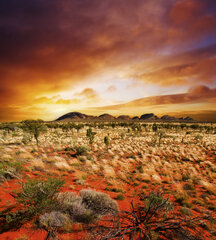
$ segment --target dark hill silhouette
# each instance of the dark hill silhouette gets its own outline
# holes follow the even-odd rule
[[[107,113],[103,114],[96,118],[103,120],[113,120],[117,119],[113,116],[109,114],[105,114]]]
[[[128,115],[120,115],[120,117],[119,115],[117,119],[120,120],[131,120],[130,116]]]
[[[161,118],[157,117],[154,113],[148,113],[141,115],[141,117],[136,116],[136,117],[131,118],[130,116],[126,115],[121,115],[118,117],[117,118],[111,115],[106,113],[99,116],[94,116],[85,114],[78,112],[70,112],[66,114],[65,114],[55,120],[58,121],[91,121],[89,120],[97,121],[133,121],[131,120],[140,121],[150,121],[169,122],[195,122],[195,120],[188,116],[184,118],[182,117],[179,118],[167,115],[162,116]]]
[[[140,120],[156,120],[159,118],[157,116],[152,113],[146,113],[148,114],[143,114],[140,118]]]

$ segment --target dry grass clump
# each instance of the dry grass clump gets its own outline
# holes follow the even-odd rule
[[[57,228],[62,227],[70,221],[67,215],[61,212],[55,211],[53,211],[49,213],[46,213],[40,216],[39,221],[40,224],[47,229],[53,228]]]
[[[97,219],[101,216],[111,214],[117,213],[118,211],[118,206],[116,202],[117,201],[112,200],[107,194],[91,190],[81,190],[79,195],[76,194],[72,192],[69,192],[59,193],[56,198],[59,204],[59,209],[63,212],[67,214],[72,222],[76,222],[83,223],[87,224]]]
[[[118,212],[118,206],[116,202],[116,201],[113,200],[106,194],[88,189],[86,189],[80,191],[80,195],[82,199],[83,203],[86,207],[86,208],[90,209],[97,214],[104,215],[110,214],[114,214]]]
[[[201,179],[200,184],[210,193],[208,194],[212,194],[216,196],[216,184],[210,183],[206,181],[202,180]]]
[[[64,193],[59,193],[57,197],[57,201],[59,202],[61,207],[60,207],[62,211],[67,213],[70,218],[72,222],[89,223],[95,219],[97,218],[94,213],[94,212],[89,209],[86,208],[81,197],[78,195],[72,192],[66,192]]]
[[[61,192],[59,193],[58,193],[56,198],[58,202],[63,206],[61,207],[67,207],[74,203],[76,201],[80,199],[80,198],[76,193],[72,192]]]
[[[36,159],[32,160],[29,162],[31,166],[32,166],[34,170],[41,170],[41,171],[45,169],[45,165],[43,161],[40,159]]]
[[[55,162],[54,165],[57,169],[62,170],[71,170],[71,168],[69,164],[65,161],[60,161],[62,162]]]
[[[12,179],[20,178],[20,175],[23,169],[23,168],[20,162],[12,160],[12,161],[1,160],[0,163],[0,182],[4,182],[5,180]]]
[[[190,203],[188,194],[184,191],[182,190],[183,191],[179,191],[175,194],[176,202],[178,203],[182,206],[190,208],[192,207],[192,204]]]

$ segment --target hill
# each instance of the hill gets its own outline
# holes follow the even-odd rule
[[[126,115],[121,115],[117,117],[115,117],[111,115],[106,113],[99,116],[97,116],[89,115],[78,112],[70,112],[68,113],[63,115],[56,119],[55,121],[102,121],[149,121],[168,122],[195,122],[195,120],[190,117],[184,117],[186,118],[181,117],[179,118],[167,115],[165,115],[160,118],[153,113],[146,113],[142,115],[139,118],[138,116],[134,117],[131,118],[130,116]]]

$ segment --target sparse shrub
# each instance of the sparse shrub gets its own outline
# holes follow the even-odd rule
[[[9,231],[18,229],[24,224],[36,218],[40,215],[48,211],[52,211],[52,210],[56,209],[57,205],[56,197],[56,193],[59,192],[64,182],[63,180],[55,178],[50,178],[44,181],[36,179],[31,179],[27,182],[23,183],[22,190],[17,191],[11,194],[14,198],[17,203],[16,210],[12,212],[10,207],[0,213],[0,234]]]
[[[97,217],[91,210],[86,208],[82,201],[82,198],[78,195],[72,192],[66,192],[62,193],[59,193],[57,197],[57,201],[59,202],[61,211],[67,213],[70,218],[72,222],[78,222],[88,224],[96,219],[97,219]]]
[[[155,122],[152,126],[152,130],[153,132],[157,132],[158,127],[156,123]]]
[[[59,209],[65,213],[67,213],[70,218],[72,222],[77,222],[87,224],[93,222],[103,215],[112,214],[118,212],[118,207],[117,203],[113,200],[106,194],[99,192],[91,190],[81,190],[79,195],[76,194],[72,192],[59,193],[57,196],[57,200],[59,204],[60,208]]]
[[[176,195],[175,193],[176,201],[177,202],[182,206],[184,206],[190,208],[192,207],[192,205],[189,201],[189,197],[187,193],[182,191],[178,192]]]
[[[18,236],[20,237],[15,238],[15,240],[28,240],[28,236],[24,234],[22,235]]]
[[[75,128],[77,131],[77,135],[79,133],[80,129],[81,129],[85,126],[82,124],[76,124],[78,125],[74,125],[73,128]]]
[[[82,198],[79,198],[71,204],[67,210],[68,214],[72,220],[73,222],[77,222],[81,223],[88,224],[92,222],[98,218],[98,214],[97,216],[91,209],[86,208],[82,201]]]
[[[0,182],[8,179],[19,178],[19,175],[23,169],[23,168],[20,162],[14,161],[2,161],[4,160],[0,161]]]
[[[109,143],[109,137],[107,136],[104,137],[104,142],[107,148],[108,151]]]
[[[80,200],[80,198],[76,193],[72,192],[61,192],[57,194],[56,197],[57,200],[61,206],[62,209],[66,208],[75,202],[79,200]]]
[[[46,213],[40,216],[39,221],[40,227],[46,230],[47,232],[46,240],[47,239],[57,239],[56,233],[57,233],[58,228],[60,228],[69,223],[70,223],[70,219],[69,218],[66,214],[56,211],[53,211],[49,213]]]
[[[178,216],[172,211],[173,207],[171,203],[160,194],[158,193],[152,193],[147,196],[139,195],[140,201],[135,205],[131,202],[131,211],[122,211],[117,215],[114,216],[101,224],[99,223],[95,228],[95,232],[92,233],[95,238],[98,239],[144,239],[148,240],[153,239],[168,239],[166,240],[175,239],[177,240],[188,239],[194,240],[199,239],[204,239],[201,237],[197,238],[198,234],[201,236],[197,227],[202,223],[201,218],[183,217]]]
[[[46,130],[47,130],[45,125],[44,125],[42,120],[25,120],[23,121],[22,122],[22,127],[23,131],[25,131],[31,134],[32,134],[36,141],[37,145],[39,144],[39,140],[38,139],[40,134],[46,132]]]
[[[86,154],[89,150],[89,148],[87,146],[83,145],[79,146],[69,147],[64,148],[65,151],[70,152],[70,151],[75,152],[75,154],[79,156],[82,155],[86,155]]]
[[[84,145],[80,145],[82,146],[79,146],[75,148],[76,150],[76,154],[79,155],[85,155],[89,150],[90,149],[86,146]]]
[[[125,198],[123,194],[117,194],[116,199],[117,200],[124,200]]]
[[[94,142],[94,138],[96,134],[96,132],[93,132],[91,126],[88,130],[87,128],[86,135],[88,137],[90,145],[92,146],[93,142]]]
[[[86,207],[87,208],[92,210],[95,214],[104,215],[116,213],[118,212],[118,206],[116,202],[110,198],[107,194],[87,189],[86,190],[82,190],[80,191],[80,195],[82,199],[83,203]]]
[[[187,183],[182,187],[186,190],[195,190],[195,188],[193,184],[194,183],[188,183],[190,182]]]
[[[50,228],[62,227],[68,219],[67,215],[60,212],[54,211],[53,212],[42,214],[44,215],[41,215],[39,219],[40,219],[40,224],[49,229]]]
[[[24,134],[22,138],[22,143],[26,145],[27,143],[31,142],[31,136],[27,134]]]
[[[181,207],[180,211],[182,211],[180,212],[186,215],[189,216],[193,215],[192,214],[192,213],[190,209],[186,207]]]
[[[144,173],[143,166],[142,165],[138,165],[136,168],[139,173]]]
[[[105,190],[107,191],[116,192],[116,193],[120,192],[125,193],[125,191],[123,189],[114,187],[106,187]]]

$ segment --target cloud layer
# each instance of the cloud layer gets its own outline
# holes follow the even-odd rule
[[[202,84],[206,84],[215,87],[216,83],[216,72],[215,68],[216,60],[216,2],[211,0],[204,1],[200,0],[110,0],[103,1],[93,0],[75,0],[71,1],[65,0],[26,0],[20,1],[14,0],[0,1],[0,99],[1,105],[0,110],[3,114],[0,120],[19,120],[26,116],[34,109],[36,115],[37,107],[35,100],[42,98],[44,104],[60,104],[72,106],[74,99],[67,98],[55,100],[49,100],[63,91],[70,89],[76,94],[76,85],[83,85],[77,100],[88,106],[91,101],[86,100],[86,97],[90,99],[95,98],[95,101],[103,101],[91,86],[91,82],[101,82],[105,75],[107,79],[115,73],[119,74],[122,80],[130,78],[144,83],[158,86],[162,89],[172,86],[185,86],[185,89]],[[111,93],[119,90],[115,87],[107,89]],[[44,116],[50,114],[49,110]],[[21,114],[25,109],[25,115]]]

